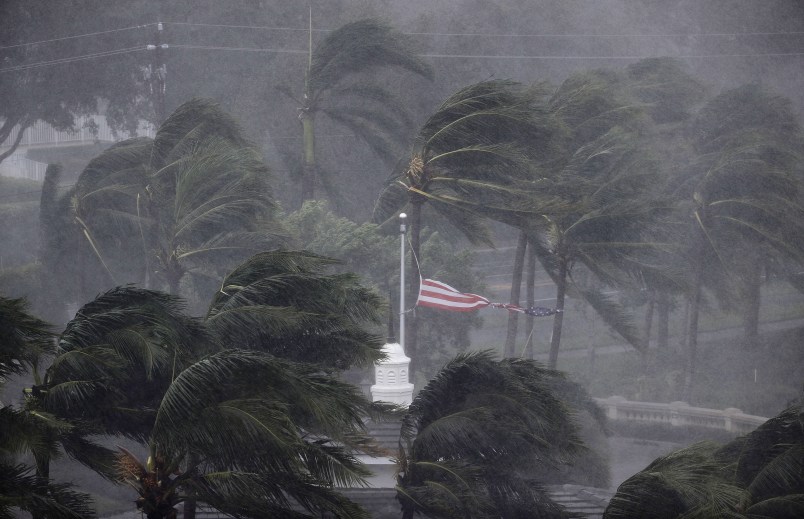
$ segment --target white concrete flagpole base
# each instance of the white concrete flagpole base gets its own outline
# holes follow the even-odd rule
[[[388,343],[383,348],[383,352],[387,355],[387,359],[375,364],[375,383],[370,389],[373,401],[381,401],[403,406],[409,406],[412,400],[414,385],[409,382],[409,369],[410,359],[405,354],[402,347],[399,343]]]

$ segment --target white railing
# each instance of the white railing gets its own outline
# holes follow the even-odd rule
[[[30,160],[20,153],[14,153],[0,163],[0,176],[5,176],[19,178],[24,178],[37,181],[43,181],[45,176],[45,172],[47,168],[47,164]]]
[[[625,420],[644,423],[662,424],[672,426],[689,426],[715,428],[738,434],[744,434],[753,430],[767,420],[767,418],[746,414],[735,408],[729,408],[721,410],[693,407],[684,402],[676,401],[668,404],[647,402],[630,401],[619,395],[606,398],[595,398],[596,402],[605,410],[607,417],[611,420]]]
[[[114,142],[127,137],[126,132],[119,134],[115,133],[109,125],[105,116],[100,115],[76,116],[75,123],[76,130],[58,130],[49,124],[40,120],[24,130],[23,136],[19,145],[21,149],[40,146],[59,146],[92,142]],[[136,134],[146,136],[154,136],[153,126],[142,120]],[[9,148],[19,134],[19,127],[15,127],[6,141],[0,144],[0,148]]]

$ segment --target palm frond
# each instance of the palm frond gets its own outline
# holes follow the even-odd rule
[[[0,296],[0,379],[12,373],[22,373],[27,369],[35,367],[42,355],[55,351],[54,335],[50,329],[50,325],[30,314],[28,303],[21,299],[11,299]]]
[[[374,19],[364,19],[344,25],[332,32],[315,47],[312,56],[312,61],[307,77],[308,87],[316,98],[317,93],[338,84],[344,79],[359,72],[363,72],[379,66],[385,67],[390,66],[399,67],[426,78],[432,78],[432,68],[416,55],[407,37],[396,31],[387,23]]]
[[[41,516],[56,519],[90,519],[96,517],[90,496],[71,490],[71,485],[48,482],[44,484],[35,476],[31,474],[32,470],[22,464],[14,465],[0,462],[0,492],[4,498],[0,502],[0,517],[17,517],[13,509],[22,510],[34,516]]]

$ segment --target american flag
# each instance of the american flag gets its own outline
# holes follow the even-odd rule
[[[420,284],[420,289],[417,304],[419,306],[433,307],[447,310],[465,312],[488,306],[492,303],[489,300],[479,295],[463,293],[444,283],[429,279],[423,279]]]
[[[500,308],[536,317],[549,316],[563,311],[554,308],[536,307],[523,308],[517,305],[502,303],[492,303],[486,298],[477,294],[463,293],[444,283],[429,279],[421,280],[417,306],[432,307],[452,311],[466,312],[489,306],[493,308]]]

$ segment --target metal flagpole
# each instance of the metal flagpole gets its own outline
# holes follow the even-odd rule
[[[401,212],[399,216],[400,220],[400,280],[399,333],[399,342],[403,352],[405,351],[405,249],[406,227],[406,219],[407,215]]]

